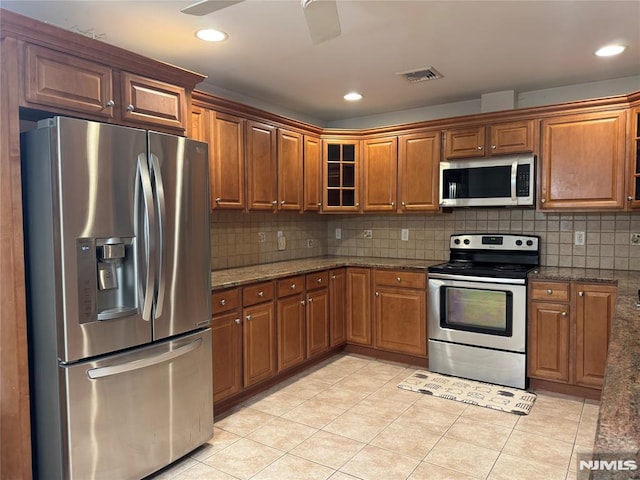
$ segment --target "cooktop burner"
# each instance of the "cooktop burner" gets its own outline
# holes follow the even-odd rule
[[[526,279],[528,273],[539,265],[539,238],[534,236],[503,234],[463,234],[461,235],[452,235],[450,242],[450,261],[429,267],[428,272],[454,275],[501,278]]]

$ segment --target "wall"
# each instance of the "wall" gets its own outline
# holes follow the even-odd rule
[[[600,213],[574,214],[543,213],[530,209],[461,209],[447,214],[419,215],[330,215],[287,213],[253,213],[215,212],[211,214],[212,252],[212,267],[216,269],[227,268],[324,255],[338,255],[443,260],[448,259],[449,236],[454,233],[488,232],[495,233],[523,233],[539,235],[541,239],[542,265],[631,270],[640,270],[640,245],[630,245],[630,233],[640,233],[640,212],[607,214]],[[277,251],[276,234],[281,229],[287,240],[287,250]],[[574,231],[585,231],[585,246],[573,246]],[[402,241],[399,236],[402,228],[409,228],[409,241]],[[373,239],[363,239],[363,229],[372,229]],[[265,243],[258,243],[258,232],[265,232]],[[335,228],[341,228],[341,240],[335,240]],[[314,243],[312,248],[306,247],[309,239]]]

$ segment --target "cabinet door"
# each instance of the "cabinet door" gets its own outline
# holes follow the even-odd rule
[[[123,119],[134,122],[171,127],[184,131],[186,127],[186,93],[184,88],[126,72],[121,72],[122,96],[121,115]]]
[[[244,144],[244,119],[223,113],[211,112],[212,119],[209,140],[210,158],[213,162],[210,166],[211,188],[211,205],[213,209],[241,209],[245,208]]]
[[[380,286],[376,286],[374,299],[375,347],[396,352],[422,356],[426,356],[427,352],[426,311],[426,291],[418,290]]]
[[[441,145],[441,133],[432,131],[408,135],[399,136],[398,198],[400,203],[400,212],[439,211],[438,195],[439,168]]]
[[[634,209],[640,207],[640,107],[633,110],[631,119],[632,125],[632,129],[630,149],[631,155],[630,157],[627,192],[627,201],[630,207]]]
[[[244,386],[247,387],[272,377],[276,372],[275,351],[275,314],[273,301],[248,307],[243,310],[244,317],[243,342],[244,382]]]
[[[113,80],[112,70],[107,66],[80,59],[44,48],[26,44],[25,51],[25,101],[33,104],[56,107],[94,115],[106,119],[114,118],[114,100],[112,88]]]
[[[535,150],[535,125],[533,120],[526,120],[524,121],[499,123],[490,126],[490,154],[495,155],[532,152]]]
[[[625,129],[625,112],[616,111],[600,113],[564,116],[542,120],[543,135],[540,180],[540,202],[543,209],[620,209],[624,207]]]
[[[341,268],[330,271],[329,303],[330,309],[330,343],[331,347],[346,343],[346,268]]]
[[[277,300],[277,330],[278,372],[302,363],[306,357],[305,338],[305,303],[303,294],[298,294],[283,298]]]
[[[298,133],[289,131],[282,129],[278,129],[277,136],[277,168],[278,210],[287,210],[302,211],[303,207],[303,136]]]
[[[476,126],[474,127],[468,127],[449,129],[445,131],[445,158],[448,159],[478,157],[485,157],[485,150],[484,146],[485,138],[485,126]]]
[[[209,133],[208,110],[197,106],[193,106],[191,111],[190,122],[188,133],[189,138],[209,143]]]
[[[247,153],[246,157],[247,175],[248,210],[273,210],[277,207],[276,170],[276,128],[270,125],[252,121],[247,121],[246,132],[246,143]]]
[[[212,348],[213,382],[213,401],[217,402],[238,392],[242,389],[242,325],[238,311],[236,311],[214,317],[212,321]]]
[[[307,357],[310,358],[321,353],[326,352],[329,348],[329,294],[327,288],[324,288],[307,293],[307,330],[306,335],[307,353]]]
[[[371,276],[369,268],[348,268],[346,274],[346,295],[347,293],[346,306],[347,316],[346,320],[347,332],[347,342],[365,345],[372,345],[372,328],[371,305]]]
[[[359,149],[360,145],[358,141],[331,139],[322,141],[323,149],[323,212],[360,212],[359,185],[360,154]]]
[[[362,179],[362,211],[381,212],[395,211],[397,198],[397,137],[364,140],[363,144]]]
[[[567,383],[570,381],[569,372],[570,313],[568,304],[559,304],[539,302],[531,302],[529,314],[528,337],[528,376]]]
[[[320,211],[322,204],[322,150],[320,138],[304,135],[304,211]]]
[[[576,342],[575,384],[595,388],[602,388],[608,349],[609,338],[616,300],[616,287],[609,285],[599,285],[579,283],[572,285],[576,293],[572,296],[575,300]]]

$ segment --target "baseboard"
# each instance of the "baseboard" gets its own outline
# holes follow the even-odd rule
[[[601,390],[585,387],[554,382],[540,379],[530,378],[529,383],[529,389],[544,390],[562,394],[596,400],[600,400],[601,396]]]

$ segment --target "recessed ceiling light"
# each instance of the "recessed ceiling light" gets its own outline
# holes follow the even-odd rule
[[[595,52],[595,55],[598,56],[604,57],[617,55],[621,53],[626,49],[626,45],[615,44],[607,45],[602,47]]]
[[[200,39],[205,41],[214,42],[220,42],[226,40],[229,36],[224,32],[213,29],[201,29],[196,32],[196,36]]]
[[[345,94],[343,98],[348,101],[357,101],[362,99],[364,97],[359,93],[355,92],[351,92],[346,94]]]

